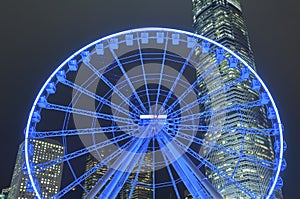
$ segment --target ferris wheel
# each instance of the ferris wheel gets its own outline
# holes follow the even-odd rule
[[[250,66],[231,50],[205,37],[184,31],[164,28],[141,28],[121,32],[97,40],[79,50],[63,62],[50,76],[39,91],[31,109],[25,132],[25,159],[24,168],[29,177],[28,186],[37,198],[69,198],[71,193],[75,188],[81,191],[83,198],[122,198],[132,198],[140,192],[150,198],[160,198],[165,195],[174,198],[182,198],[188,193],[194,198],[274,198],[273,192],[280,189],[283,184],[279,174],[287,166],[283,156],[286,146],[283,137],[283,127],[274,101],[263,81]],[[35,142],[50,139],[62,144],[64,154],[45,161],[33,157],[36,151]],[[61,188],[51,196],[48,189],[43,184],[39,174],[49,171],[57,165],[63,165]],[[101,169],[101,173],[90,187],[85,186],[88,179]],[[96,163],[88,167],[85,160],[90,155]]]

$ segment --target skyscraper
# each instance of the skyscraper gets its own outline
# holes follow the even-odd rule
[[[130,198],[133,199],[152,199],[152,189],[141,185],[136,185],[134,189]],[[119,194],[117,199],[125,199],[129,198],[129,195],[132,187],[130,183],[125,183]],[[140,173],[138,178],[138,182],[148,184],[152,183],[151,182],[152,177],[150,172],[146,172],[144,173]],[[133,174],[129,176],[129,180],[133,180],[134,176],[134,174]]]
[[[25,161],[24,156],[24,141],[19,147],[18,153],[17,155],[16,162],[12,179],[10,187],[10,191],[8,197],[10,199],[32,199],[35,195],[33,192],[28,190],[29,184],[28,176],[24,172],[23,165]],[[59,164],[51,167],[43,171],[36,174],[37,179],[40,183],[40,187],[43,197],[47,198],[57,193],[60,189],[61,180],[62,174],[63,164]],[[48,139],[46,140],[33,140],[33,147],[38,150],[34,150],[33,159],[33,163],[35,164],[52,160],[55,158],[63,156],[63,146],[59,143],[53,140]]]
[[[255,68],[253,53],[251,49],[247,30],[244,18],[243,18],[241,6],[239,0],[192,0],[193,8],[193,18],[194,28],[197,33],[205,36],[216,41],[225,46],[229,48],[235,52],[248,63],[251,67]]]
[[[241,5],[239,0],[192,0],[193,10],[193,20],[196,33],[205,36],[218,42],[234,51],[255,70],[255,65],[252,51],[250,46],[247,29],[243,18]],[[262,194],[266,192],[270,184],[271,171],[245,160],[223,154],[208,148],[202,148],[200,152],[204,155],[208,155],[208,159],[216,166],[222,170],[226,171],[242,184],[248,187],[253,191]],[[274,161],[274,153],[271,138],[260,135],[251,135],[243,136],[241,132],[237,131],[229,135],[225,133],[213,133],[209,132],[205,135],[205,139],[218,145],[227,147],[237,151],[241,151],[246,154],[252,155],[263,160]],[[260,108],[254,108],[251,110],[246,110],[242,109],[234,111],[229,114],[209,119],[205,122],[212,123],[216,126],[235,127],[270,128],[267,119],[266,109]],[[244,81],[231,88],[227,91],[225,96],[217,96],[212,98],[205,103],[205,107],[211,107],[211,109],[217,109],[225,105],[232,104],[242,104],[248,101],[259,99],[259,93],[254,91],[251,87],[250,82]],[[228,62],[221,62],[214,72],[216,79],[209,79],[210,85],[199,85],[208,95],[214,88],[218,82],[226,83],[234,78],[238,77],[240,72],[228,67]],[[248,198],[247,195],[233,185],[227,185],[225,179],[220,179],[216,173],[206,167],[206,174],[216,188],[220,190],[221,194],[226,198]],[[281,190],[277,190],[275,194],[277,198],[282,198]],[[206,69],[197,71],[198,77]],[[209,62],[215,62],[215,60],[206,60]],[[231,74],[227,76],[223,74]]]
[[[95,184],[107,171],[107,167],[103,166],[95,172],[92,175],[85,179],[84,184],[85,189],[90,191]],[[149,188],[144,187],[139,185],[137,185],[134,190],[131,197],[133,199],[151,199],[152,197],[152,190]],[[117,197],[117,199],[125,199],[129,198],[129,196],[131,189],[131,184],[129,183],[125,183],[123,187],[119,193]],[[98,164],[98,160],[91,154],[88,154],[86,158],[86,166],[85,171],[87,171],[93,167]],[[138,181],[144,183],[148,184],[151,183],[151,174],[152,173],[147,172],[139,174]],[[131,180],[134,178],[134,174],[133,174],[129,176],[129,180]],[[86,192],[83,193],[83,199],[86,195]],[[99,196],[100,192],[98,195]]]
[[[7,199],[8,197],[9,191],[10,193],[10,188],[5,188],[7,189],[2,189],[0,197],[0,199]]]
[[[92,188],[99,179],[104,175],[107,170],[107,167],[103,166],[87,178],[84,181],[84,188],[88,191],[92,189]],[[85,172],[89,170],[98,164],[98,163],[97,159],[92,156],[94,155],[88,154],[86,158],[86,161]],[[86,192],[83,192],[83,194],[82,198],[84,198],[86,196]]]

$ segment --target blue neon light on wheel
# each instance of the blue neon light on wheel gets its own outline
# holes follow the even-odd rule
[[[140,189],[148,193],[150,198],[158,198],[166,193],[170,193],[176,198],[182,198],[185,189],[195,198],[220,198],[224,196],[247,198],[272,198],[274,190],[282,188],[282,181],[278,173],[287,166],[282,156],[286,147],[283,137],[283,129],[277,108],[271,95],[262,80],[250,66],[231,50],[205,37],[184,31],[164,28],[141,28],[121,32],[100,39],[84,47],[65,60],[50,76],[40,90],[30,112],[25,133],[25,162],[32,190],[38,199],[45,198],[46,188],[41,185],[40,173],[51,170],[55,165],[64,164],[62,184],[60,190],[48,198],[67,198],[75,187],[81,191],[85,198],[116,198],[121,192],[130,198]],[[37,162],[34,157],[33,141],[53,138],[64,146],[64,155],[45,162]],[[102,176],[88,189],[83,182],[101,168],[106,168]],[[249,183],[256,175],[263,184],[261,191],[255,188]],[[84,161],[90,153],[97,163],[87,170]]]

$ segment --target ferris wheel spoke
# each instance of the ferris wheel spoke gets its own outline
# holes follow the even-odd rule
[[[214,63],[215,64],[211,64],[213,65],[209,67],[209,69],[199,76],[196,81],[189,86],[173,103],[168,107],[166,111],[167,113],[174,109],[178,103],[179,104],[191,91],[195,91],[194,90],[198,84],[202,81],[203,81],[204,77],[205,77],[215,68],[216,68],[217,65]],[[193,102],[197,102],[197,104],[199,104],[198,100]]]
[[[113,102],[106,99],[105,98],[98,95],[93,92],[90,91],[68,80],[66,80],[62,82],[62,83],[74,89],[75,89],[81,93],[82,93],[98,101],[99,102],[109,106],[113,108],[115,107],[119,107],[116,110],[126,115],[129,115],[129,111],[118,105],[114,103]],[[132,113],[135,114],[136,116],[136,113]]]
[[[158,112],[160,113],[162,108],[165,107],[166,107],[166,105],[174,90],[177,85],[180,78],[183,74],[183,72],[184,72],[187,65],[190,59],[191,58],[196,47],[196,44],[191,50],[182,67],[173,84],[172,85],[171,89],[169,91],[167,96],[164,100],[160,109]]]
[[[166,110],[166,111],[164,112],[169,113],[184,99],[192,90],[193,92],[193,86],[196,84],[194,83],[191,85],[187,88],[186,88],[184,93],[177,98],[175,100]]]
[[[171,113],[172,109],[169,109],[165,112],[171,117],[175,117],[179,115],[184,112],[188,111],[193,108],[197,106],[199,106],[199,101],[201,100],[205,101],[206,98],[208,100],[209,99],[209,95],[204,96],[206,97],[201,97],[201,99],[195,100],[193,102],[186,104],[188,105],[183,106],[179,109],[172,112]]]
[[[169,141],[170,138],[168,134],[160,133],[157,139],[161,146],[163,146],[161,149],[172,163],[174,168],[194,198],[223,198],[220,194],[211,184],[198,168],[194,164],[185,154],[183,150],[174,142]]]
[[[177,199],[180,199],[180,195],[178,189],[176,185],[176,181],[175,181],[171,170],[169,166],[170,162],[171,161],[168,161],[166,156],[165,153],[162,152],[163,160],[164,158],[165,165],[168,171],[168,173],[170,177],[172,184],[173,187],[176,195]],[[165,147],[164,146],[160,144],[162,143],[159,140],[158,143],[161,149]]]
[[[136,146],[137,150],[133,152],[131,153],[133,153],[129,159],[125,158],[121,159],[122,164],[121,165],[120,170],[118,170],[111,180],[110,182],[105,188],[101,194],[100,197],[103,195],[108,197],[109,198],[116,198],[117,195],[129,177],[138,162],[140,161],[142,154],[146,155],[145,154],[147,146],[149,145],[150,139],[142,139],[142,144],[141,142],[140,146]],[[129,164],[125,165],[128,160]],[[139,154],[138,150],[139,151],[141,152]]]
[[[138,167],[137,171],[133,180],[131,184],[132,184],[132,186],[130,190],[128,198],[130,198],[128,199],[132,198],[132,195],[137,183],[138,177],[139,175],[143,164],[141,163],[144,161],[146,154],[146,152],[144,152],[141,158],[140,163]]]
[[[99,162],[98,164],[97,164],[85,173],[68,185],[63,189],[53,196],[52,195],[51,199],[61,198],[62,197],[75,187],[81,183],[81,182],[85,180],[94,173],[100,168],[104,165],[103,164]]]
[[[217,109],[206,111],[202,111],[204,112],[197,113],[191,116],[191,115],[182,116],[180,119],[180,122],[184,122],[193,120],[214,115],[229,113],[229,112],[243,110],[243,109],[247,109],[255,107],[262,106],[261,102],[260,100],[256,100],[258,101],[247,102],[243,104],[234,104],[226,107],[222,107]],[[171,121],[171,118],[175,116],[173,115],[178,114],[178,110],[168,115]],[[192,104],[192,103],[190,105],[194,106]],[[180,111],[179,112],[180,114]]]
[[[203,104],[207,101],[214,96],[219,94],[219,93],[228,91],[232,86],[234,86],[243,81],[242,79],[237,79],[227,83],[226,83],[224,87],[222,85],[221,87],[202,96],[196,100],[195,100],[191,103],[189,103],[186,105],[175,111],[170,113],[170,117],[172,115],[177,115],[181,113],[182,112],[188,111],[190,109],[196,107],[194,106],[199,106],[199,104]],[[170,109],[167,111],[171,111],[173,109]]]
[[[110,52],[111,52],[114,58],[126,79],[128,84],[132,91],[136,99],[139,103],[144,112],[146,113],[148,112],[140,98],[137,94],[135,89],[133,85],[124,68],[118,57],[112,48],[110,48]]]
[[[140,44],[140,40],[137,32],[137,41],[139,53],[140,61],[141,63],[143,76],[144,82],[146,93],[148,105],[149,109],[151,106],[150,99],[148,90],[148,86],[146,74],[144,63],[143,56]]]
[[[235,180],[225,172],[214,165],[201,156],[196,152],[189,147],[185,147],[187,146],[178,140],[176,139],[175,138],[174,143],[183,150],[182,155],[185,151],[186,152],[195,158],[200,162],[203,163],[211,169],[230,182],[235,186],[244,192],[252,198],[256,198],[256,195],[251,191],[240,183]],[[171,136],[164,130],[163,129],[165,136]]]
[[[132,141],[131,139],[130,141],[126,143],[126,144],[119,148],[107,157],[102,161],[98,163],[93,167],[79,177],[74,180],[73,182],[68,185],[63,189],[55,195],[50,198],[52,199],[60,198],[62,197],[71,190],[85,180],[99,169],[104,166],[108,166],[106,164],[116,157],[117,156],[121,154],[124,148],[126,148]]]
[[[186,140],[193,140],[193,143],[197,144],[201,146],[216,150],[232,156],[238,158],[254,163],[270,170],[274,170],[275,168],[275,163],[272,162],[267,160],[261,159],[258,158],[252,155],[249,155],[241,151],[234,150],[234,149],[219,145],[215,143],[210,142],[204,139],[199,138],[191,135],[185,134],[179,131],[175,132],[173,130],[173,135]]]
[[[99,72],[93,65],[88,62],[84,62],[86,66],[96,74],[106,85],[110,87],[110,89],[114,91],[121,99],[127,103],[129,107],[131,107],[138,115],[140,112],[140,111],[125,95],[114,85],[103,75],[100,73]]]
[[[276,129],[272,128],[260,128],[240,127],[236,127],[216,126],[206,126],[187,124],[180,124],[179,126],[174,128],[176,130],[187,130],[203,132],[220,133],[229,133],[227,134],[234,133],[242,133],[248,135],[258,135],[273,136],[277,135]]]
[[[136,138],[135,137],[135,141],[130,144],[127,149],[123,151],[123,152],[119,157],[112,165],[110,169],[100,178],[86,196],[86,198],[91,199],[89,198],[94,198],[100,190],[101,189],[102,189],[105,184],[107,184],[99,197],[102,198],[108,198],[112,194],[117,194],[129,176],[129,175],[132,171],[141,154],[142,153],[137,153],[137,151],[142,149],[140,148],[146,143],[144,139]],[[119,187],[117,186],[122,185]]]
[[[197,190],[193,187],[197,185],[197,183],[191,182],[191,178],[190,180],[184,171],[176,161],[173,162],[174,158],[169,149],[167,149],[164,147],[161,148],[162,154],[166,154],[166,155],[169,159],[170,162],[172,162],[172,164],[175,170],[179,176],[182,180],[188,190],[193,196],[193,197],[200,198],[198,192],[197,194]],[[164,144],[161,138],[158,135],[157,142],[158,142],[160,146],[164,146]]]
[[[56,137],[69,136],[73,136],[91,134],[98,134],[111,133],[123,131],[127,132],[132,131],[136,129],[135,126],[131,125],[128,125],[124,126],[111,126],[95,128],[74,129],[70,129],[64,130],[65,129],[60,130],[50,131],[34,131],[30,132],[30,138],[40,139],[45,138]]]
[[[124,150],[117,160],[113,162],[112,166],[110,168],[95,184],[91,190],[87,193],[86,198],[89,199],[94,198],[95,196],[111,178],[121,166],[125,166],[131,163],[129,158],[132,158],[132,155],[139,150],[141,145],[145,140],[140,138],[149,135],[150,132],[148,131],[150,127],[148,126],[145,130],[139,134],[139,137],[134,137],[130,140],[134,140],[130,143],[131,144],[126,146],[126,150]],[[108,197],[103,197],[106,198]]]
[[[134,131],[127,134],[122,134],[118,136],[116,136],[110,139],[82,149],[76,151],[65,155],[61,157],[56,158],[50,161],[45,162],[35,165],[36,169],[35,173],[40,172],[55,165],[63,163],[63,162],[71,160],[81,156],[99,149],[116,143],[127,139],[131,137],[134,133]]]
[[[64,112],[68,113],[81,115],[94,118],[107,120],[111,121],[115,121],[129,124],[134,125],[133,121],[131,119],[127,118],[120,117],[118,116],[112,115],[96,112],[91,111],[87,110],[79,109],[80,108],[71,107],[60,105],[55,104],[47,103],[45,107],[44,108],[51,110],[61,111]]]
[[[195,158],[199,161],[203,163],[208,167],[218,174],[220,176],[225,179],[239,189],[252,198],[257,198],[257,194],[255,193],[254,193],[239,182],[238,181],[234,179],[224,171],[204,158],[202,157],[196,152],[190,148],[185,149],[187,148],[186,147],[184,144],[177,140],[175,140],[176,143],[185,150],[189,154]]]
[[[156,164],[155,160],[156,162],[155,157],[155,153],[152,153],[152,190],[153,190],[152,194],[152,198],[155,199],[156,197],[156,182],[155,167],[155,162]],[[153,136],[152,141],[152,150],[155,151],[155,144],[156,136]]]
[[[166,58],[166,54],[168,46],[168,40],[166,35],[166,39],[165,43],[163,56],[162,61],[160,75],[158,85],[156,98],[155,109],[155,113],[158,114],[159,112],[159,110],[157,110],[158,103],[160,95],[161,85],[162,79],[164,72],[165,62]]]

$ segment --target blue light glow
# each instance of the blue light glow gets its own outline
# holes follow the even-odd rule
[[[77,51],[59,65],[46,81],[38,93],[29,114],[25,132],[25,161],[32,187],[38,199],[43,199],[35,179],[32,164],[28,156],[33,152],[29,151],[32,147],[30,143],[30,133],[31,123],[41,121],[41,116],[36,107],[46,107],[47,101],[43,94],[46,89],[48,93],[54,94],[57,90],[52,80],[56,77],[58,81],[63,82],[66,80],[66,73],[63,67],[68,65],[70,71],[78,71],[78,66],[76,62],[76,57],[81,55],[83,62],[89,62],[91,58],[88,49],[95,46],[97,55],[104,55],[104,49],[103,43],[109,40],[109,47],[119,67],[123,69],[122,65],[117,56],[112,52],[120,48],[117,37],[125,35],[126,45],[130,47],[134,46],[134,34],[141,33],[141,46],[150,43],[150,32],[156,32],[156,42],[163,45],[165,36],[168,32],[172,32],[172,44],[176,46],[180,43],[179,35],[187,35],[187,48],[193,51],[197,43],[194,39],[199,39],[203,40],[202,45],[203,52],[209,52],[210,46],[214,45],[218,47],[216,57],[219,63],[224,59],[224,52],[228,52],[232,56],[230,59],[230,68],[237,68],[237,62],[236,58],[245,66],[242,70],[241,79],[247,79],[251,73],[255,78],[255,83],[252,90],[259,90],[260,86],[264,91],[261,95],[261,104],[267,104],[270,100],[271,104],[269,115],[269,119],[275,119],[278,125],[276,128],[279,132],[279,156],[277,160],[276,170],[274,177],[274,181],[268,191],[266,198],[270,198],[276,186],[282,185],[282,180],[278,180],[279,176],[281,169],[285,169],[286,165],[285,160],[282,166],[284,147],[283,132],[283,128],[275,102],[268,89],[262,80],[254,70],[243,60],[231,50],[212,40],[196,34],[180,30],[165,28],[149,27],[129,30],[110,35],[97,40],[91,43]],[[183,176],[189,176],[192,171],[187,168],[186,164],[187,160],[180,159],[176,159],[180,152],[180,150],[175,148],[171,143],[170,138],[162,136],[157,138],[160,146],[166,146],[171,152],[166,152],[166,157],[171,157],[175,159],[176,170],[182,170]],[[147,114],[141,114],[138,119],[155,120],[168,120],[169,114],[160,113],[158,114],[151,113]],[[127,154],[129,158],[133,158],[133,154],[141,147],[147,144],[138,139],[132,146],[136,146],[136,148],[133,147],[132,152]],[[194,185],[192,189],[195,195],[205,195],[199,187]],[[187,184],[191,182],[198,181],[199,175],[194,178],[190,179],[183,179]],[[128,89],[131,89],[138,100],[140,99],[133,85],[129,85]],[[114,120],[121,122],[129,122],[115,115]],[[105,189],[105,194],[117,194],[113,190]],[[121,71],[125,74],[124,82],[130,82],[124,70]],[[170,98],[172,93],[163,94],[167,99]],[[139,102],[141,109],[146,109],[143,103]],[[114,180],[121,179],[122,174],[120,171],[118,178],[114,178]],[[114,183],[110,181],[109,186],[114,187]],[[109,117],[103,114],[100,117]],[[179,81],[178,77],[174,82]],[[190,119],[182,117],[181,119]],[[280,183],[276,185],[277,180]],[[124,164],[123,167],[129,166]],[[188,63],[183,63],[184,66]],[[63,107],[56,107],[57,109]],[[146,137],[149,135],[142,135]]]

